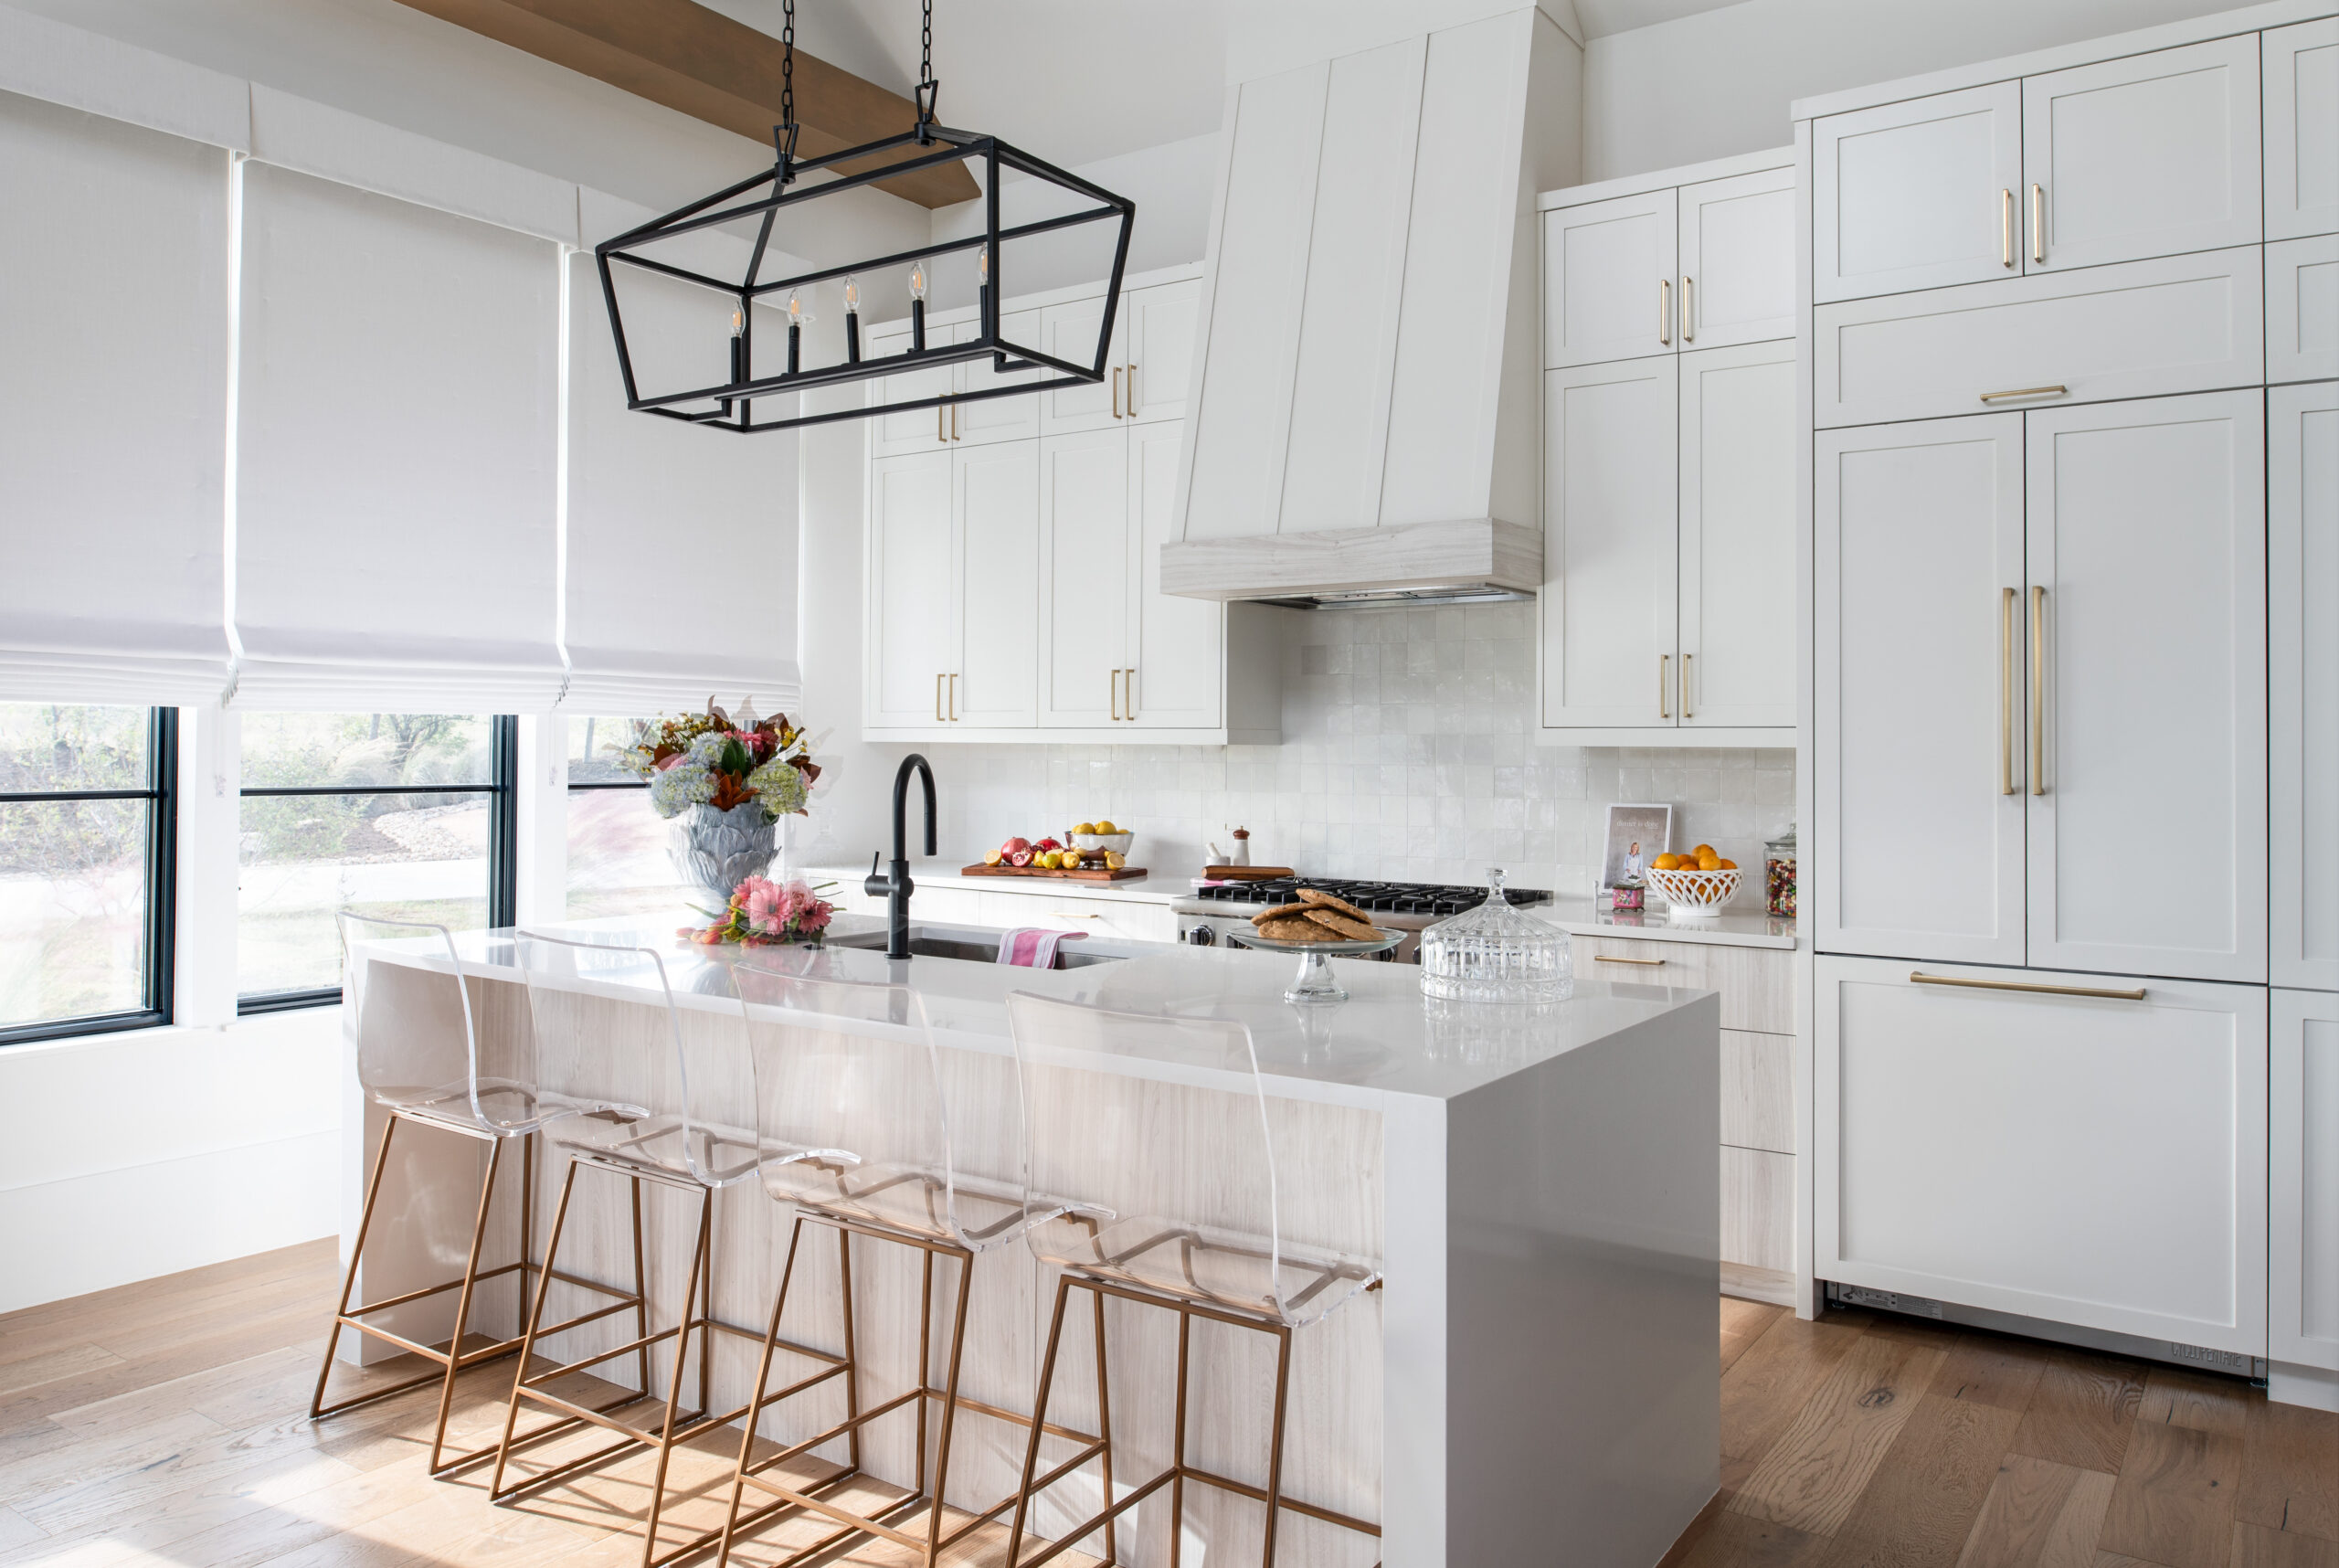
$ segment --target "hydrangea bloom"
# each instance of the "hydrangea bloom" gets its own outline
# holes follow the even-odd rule
[[[792,762],[776,758],[758,766],[747,776],[746,784],[773,818],[803,810],[809,797],[809,789],[802,773]]]

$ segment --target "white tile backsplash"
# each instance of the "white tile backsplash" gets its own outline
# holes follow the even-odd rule
[[[1283,744],[1268,747],[956,745],[934,749],[947,850],[974,858],[1010,836],[1037,837],[1104,817],[1138,834],[1135,861],[1164,874],[1190,875],[1234,824],[1250,828],[1252,860],[1335,876],[1475,883],[1498,863],[1515,884],[1582,893],[1593,888],[1610,801],[1673,803],[1677,849],[1707,841],[1747,870],[1738,902],[1760,902],[1762,843],[1790,821],[1795,794],[1793,749],[1539,747],[1529,738],[1534,687],[1532,604],[1452,608],[1284,612]]]

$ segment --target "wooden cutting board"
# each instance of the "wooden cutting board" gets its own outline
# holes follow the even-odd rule
[[[1248,865],[1208,865],[1203,870],[1203,878],[1207,880],[1228,881],[1254,881],[1292,878],[1297,874],[1292,868],[1285,866]]]
[[[1079,870],[1044,869],[1033,866],[973,864],[963,868],[961,874],[970,876],[1038,877],[1098,883],[1109,883],[1146,877],[1148,874],[1145,868],[1126,867],[1117,870],[1083,868]]]

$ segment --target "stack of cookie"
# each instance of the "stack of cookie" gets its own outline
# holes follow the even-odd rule
[[[1266,910],[1251,917],[1259,935],[1274,940],[1292,942],[1329,942],[1351,940],[1373,940],[1381,937],[1364,911],[1339,898],[1310,887],[1297,890],[1298,902]]]

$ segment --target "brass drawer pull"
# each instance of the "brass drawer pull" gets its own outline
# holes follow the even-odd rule
[[[1980,395],[1979,400],[1985,403],[2006,399],[2068,395],[2068,387],[2061,384],[1994,392]]]
[[[2047,791],[2043,772],[2044,727],[2044,640],[2046,632],[2045,616],[2048,590],[2044,586],[2032,586],[2031,665],[2029,759],[2030,789],[2033,796],[2043,796]]]
[[[1594,961],[1647,967],[1661,967],[1667,961],[1663,959],[1632,958],[1605,955],[1594,955]]]
[[[2013,754],[2015,673],[2015,626],[2018,590],[2011,586],[2002,588],[2001,701],[2001,757],[2002,795],[2012,796],[2018,793],[2014,772]]]
[[[1111,401],[1112,407],[1112,418],[1117,420],[1123,418],[1122,410],[1122,387],[1123,368],[1117,366],[1113,371]]]
[[[2002,248],[2003,266],[2013,270],[2016,265],[2015,229],[2015,213],[2016,200],[2014,193],[2010,188],[2002,188]]]
[[[1672,342],[1670,324],[1671,316],[1670,281],[1661,279],[1658,320],[1660,344],[1670,346]]]
[[[1962,988],[2140,1001],[2146,999],[2146,989],[2121,990],[2060,986],[2037,983],[2004,981],[1934,976],[1913,970],[1909,977],[1911,983]]]
[[[2046,219],[2043,186],[2036,182],[2030,185],[2031,204],[2031,260],[2041,264],[2045,261],[2045,245],[2044,228]]]
[[[1126,398],[1127,418],[1135,419],[1138,416],[1138,366],[1133,361],[1127,367]]]
[[[943,705],[945,675],[937,672],[936,687],[935,715],[937,722],[944,722]]]
[[[1688,344],[1694,341],[1695,305],[1694,301],[1694,279],[1685,274],[1682,280],[1682,297],[1680,332],[1682,342]]]

